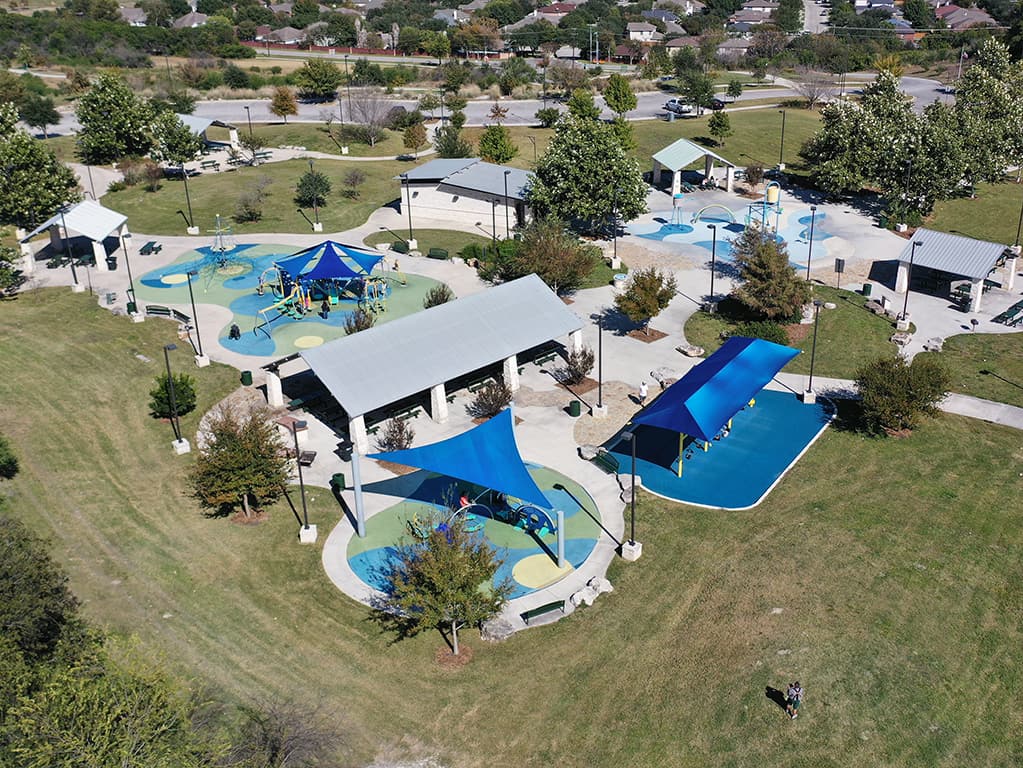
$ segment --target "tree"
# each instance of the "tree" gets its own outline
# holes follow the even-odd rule
[[[528,192],[530,204],[538,216],[557,218],[583,227],[591,232],[605,225],[615,211],[620,219],[628,221],[645,212],[647,189],[637,162],[627,154],[613,128],[600,122],[567,115],[556,125],[554,137],[539,161]]]
[[[389,452],[411,448],[415,433],[407,419],[391,418],[385,426],[381,436],[376,439],[377,450],[381,452]]]
[[[253,507],[258,511],[264,504],[273,502],[281,496],[289,476],[288,450],[276,426],[270,419],[267,409],[256,409],[244,412],[233,406],[223,404],[210,413],[201,429],[200,450],[189,479],[193,493],[200,503],[218,514],[228,514],[241,504],[245,517],[251,517]]]
[[[315,170],[310,170],[303,173],[296,187],[295,203],[301,207],[325,207],[329,195],[332,187],[330,180],[325,174]]]
[[[423,111],[429,111],[432,119],[435,115],[435,111],[441,106],[441,100],[437,95],[431,92],[427,92],[419,99],[419,109]]]
[[[161,112],[154,118],[153,127],[153,145],[150,155],[153,160],[159,162],[168,162],[180,166],[189,161],[194,160],[201,151],[203,146],[203,140],[183,123],[177,115],[171,112]]]
[[[755,192],[757,188],[762,182],[764,178],[764,166],[758,163],[753,163],[745,168],[745,178],[751,190]]]
[[[506,255],[502,252],[492,272],[485,276],[493,282],[505,282],[533,273],[537,274],[555,293],[561,295],[578,290],[593,270],[599,258],[599,249],[583,243],[566,229],[563,221],[553,218],[539,218],[533,220],[525,229],[519,242]]]
[[[16,265],[21,256],[13,247],[5,246],[0,246],[0,300],[13,296],[26,280],[24,273]],[[2,475],[2,469],[0,469],[0,475]]]
[[[371,147],[381,138],[385,135],[390,107],[389,103],[377,89],[366,89],[353,99],[353,119],[361,125],[367,141]]]
[[[80,200],[82,194],[73,171],[59,161],[49,146],[35,139],[17,127],[18,115],[14,105],[0,103],[0,167],[3,171],[0,175],[0,224],[34,225],[40,223],[56,211],[63,204]],[[12,266],[6,266],[7,281],[13,278]],[[15,254],[9,254],[10,258],[4,261],[13,266]],[[6,287],[0,286],[0,290],[8,290],[15,285],[10,282]]]
[[[352,335],[372,327],[375,323],[376,316],[365,310],[358,308],[345,317],[343,325],[346,335]]]
[[[435,32],[427,35],[424,39],[422,45],[423,51],[428,55],[438,60],[438,66],[442,64],[444,58],[447,58],[451,52],[451,42],[444,32]]]
[[[613,73],[610,77],[608,83],[603,92],[604,99],[610,109],[620,117],[637,108],[637,99],[627,79],[618,73]]]
[[[79,100],[75,111],[80,125],[78,150],[83,162],[94,164],[106,164],[124,157],[147,155],[152,143],[151,124],[153,117],[153,111],[147,102],[138,98],[132,88],[122,79],[113,75],[101,74],[91,88]]]
[[[336,65],[325,59],[319,58],[307,59],[304,65],[293,74],[294,81],[303,97],[318,100],[331,100],[336,97],[337,90],[343,79],[343,75],[341,71]]]
[[[542,108],[534,114],[541,128],[549,128],[554,126],[560,118],[561,114],[560,110],[554,107]]]
[[[47,138],[47,126],[60,122],[60,115],[55,108],[53,99],[36,94],[31,94],[22,102],[19,112],[23,121],[31,127],[41,129],[44,139]]]
[[[2,435],[0,435],[0,479],[11,479],[16,476],[19,470],[19,463],[16,455],[10,445],[9,441]]]
[[[512,401],[513,394],[510,388],[503,379],[499,378],[491,381],[478,391],[473,401],[467,408],[468,412],[475,418],[488,419],[494,417],[508,406]]]
[[[715,110],[709,119],[708,124],[708,129],[711,135],[720,145],[724,145],[724,140],[733,133],[730,123],[729,116],[722,110]]]
[[[726,93],[728,97],[734,101],[742,95],[744,88],[742,79],[734,78],[729,81]]]
[[[298,114],[298,107],[296,97],[294,91],[290,88],[286,86],[277,86],[274,90],[271,98],[270,109],[271,113],[282,118],[287,124],[287,116]]]
[[[343,194],[350,199],[357,199],[359,195],[358,189],[366,180],[366,173],[359,168],[353,168],[347,172],[343,178],[343,182],[346,188]]]
[[[890,433],[915,429],[922,417],[934,414],[949,390],[951,379],[946,369],[933,359],[925,356],[918,356],[909,364],[901,355],[875,359],[865,364],[856,374],[856,384],[862,400],[864,422],[868,430],[875,433]]]
[[[790,263],[785,245],[767,233],[748,227],[733,242],[733,260],[739,272],[740,284],[732,291],[735,298],[757,316],[776,321],[794,321],[801,316],[803,306],[810,300],[810,286],[806,281],[799,278]]]
[[[402,636],[412,636],[426,629],[450,630],[454,654],[459,655],[458,630],[468,625],[479,626],[499,613],[511,592],[510,582],[492,583],[501,562],[485,540],[466,531],[463,517],[456,516],[443,524],[430,525],[415,542],[400,547],[387,578],[387,585],[381,605],[381,619],[395,627]]]
[[[500,164],[506,163],[517,155],[518,151],[509,131],[505,126],[498,124],[486,126],[480,136],[478,144],[478,151],[481,158],[485,161]]]
[[[196,403],[195,379],[186,373],[175,373],[173,377],[175,412],[178,417],[194,410]],[[157,418],[172,418],[172,414],[167,373],[156,376],[156,386],[150,392],[150,413]]]
[[[464,158],[473,156],[473,148],[470,142],[463,138],[459,127],[450,123],[441,127],[436,130],[434,138],[434,146],[439,158]]]
[[[600,108],[596,106],[592,92],[587,89],[579,88],[573,91],[567,102],[567,106],[569,114],[578,119],[595,121],[599,119],[600,115]]]
[[[648,333],[650,320],[665,309],[677,292],[677,283],[674,276],[660,271],[653,267],[632,273],[625,289],[615,297],[615,308],[633,322],[641,325],[645,333]]]
[[[324,708],[322,704],[300,704],[293,701],[274,698],[259,706],[246,706],[241,709],[241,721],[228,758],[224,765],[270,768],[299,768],[330,765],[342,743],[336,727],[337,716]]]
[[[834,92],[834,84],[829,76],[818,72],[804,72],[800,80],[794,82],[794,90],[807,101],[807,109],[813,109],[821,102],[830,98]]]
[[[681,81],[679,87],[679,92],[686,101],[694,105],[697,109],[698,114],[702,115],[704,109],[710,108],[715,97],[714,81],[708,76],[698,71],[687,71]]]
[[[773,13],[775,23],[784,31],[791,34],[800,32],[803,27],[803,5],[802,0],[780,0],[779,8]]]
[[[429,289],[424,299],[423,304],[424,309],[428,309],[454,300],[455,296],[453,290],[446,284],[442,283]]]
[[[412,151],[416,157],[418,157],[419,149],[426,144],[427,137],[425,126],[421,123],[417,123],[407,127],[404,132],[403,139],[403,143],[405,148]]]
[[[595,360],[594,351],[589,347],[582,347],[578,350],[573,350],[568,354],[567,364],[559,373],[559,379],[562,383],[572,385],[581,383],[592,371]]]

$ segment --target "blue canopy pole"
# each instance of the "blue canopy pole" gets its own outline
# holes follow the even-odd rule
[[[361,538],[365,538],[365,522],[364,505],[360,471],[359,454],[357,449],[352,451],[352,467],[356,517],[357,535]]]
[[[564,538],[564,512],[560,508],[556,510],[557,522],[557,565],[559,569],[563,569],[565,565]]]

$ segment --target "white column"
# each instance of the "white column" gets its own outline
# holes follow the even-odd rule
[[[360,467],[360,455],[359,451],[353,451],[352,454],[351,464],[353,477],[353,485],[355,501],[356,523],[356,533],[361,538],[365,538],[365,516]],[[359,417],[361,423],[362,417]]]
[[[236,150],[240,148],[240,144],[238,130],[235,128],[229,128],[229,143],[231,148]]]
[[[34,273],[35,260],[31,244],[29,243],[20,243],[20,252],[22,256],[22,263],[21,270],[27,275]]]
[[[64,244],[62,240],[60,227],[54,225],[49,229],[50,243],[51,247],[56,251],[60,253],[64,253]]]
[[[909,267],[908,262],[899,261],[898,266],[895,289],[896,293],[904,293],[908,291],[909,283]]]
[[[107,255],[104,245],[102,241],[92,241],[92,246],[97,272],[109,272],[106,259]]]
[[[266,392],[268,405],[271,407],[282,407],[284,403],[281,379],[278,372],[270,371],[266,371]]]
[[[431,406],[431,416],[434,421],[438,423],[445,423],[448,419],[448,404],[446,398],[446,388],[443,382],[430,388]]]
[[[671,193],[673,197],[681,192],[681,170],[673,170],[672,172]]]
[[[726,191],[730,193],[734,192],[734,167],[730,166],[726,166]]]
[[[972,280],[971,284],[970,299],[970,312],[975,313],[980,311],[983,282],[983,278]]]
[[[580,329],[571,332],[569,335],[569,343],[570,351],[577,353],[582,350],[582,331]]]
[[[369,449],[369,444],[365,424],[365,420],[363,415],[350,417],[349,422],[349,426],[350,438],[355,447],[355,450],[362,454],[368,453]]]
[[[653,163],[651,178],[651,186],[656,187],[660,184],[661,169],[661,165],[659,161],[654,160]]]
[[[707,179],[710,179],[712,175],[714,166],[713,159],[710,155],[705,155],[705,169],[704,174]]]
[[[513,393],[520,388],[517,360],[517,355],[513,355],[503,361],[503,374],[504,382]]]
[[[1017,270],[1018,258],[1014,256],[1010,258],[1007,258],[1005,266],[1006,276],[1004,287],[1007,290],[1013,290]]]

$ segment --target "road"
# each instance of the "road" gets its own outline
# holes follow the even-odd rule
[[[827,30],[826,22],[828,18],[828,10],[824,7],[813,0],[803,0],[804,10],[804,20],[803,31],[815,34],[821,33]]]

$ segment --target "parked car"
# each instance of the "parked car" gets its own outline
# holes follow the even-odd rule
[[[677,98],[674,98],[665,103],[664,108],[666,111],[676,114],[688,114],[693,112],[694,108],[692,105],[688,104]]]
[[[726,102],[718,98],[714,98],[711,103],[710,108],[715,111],[724,109],[726,105]]]

